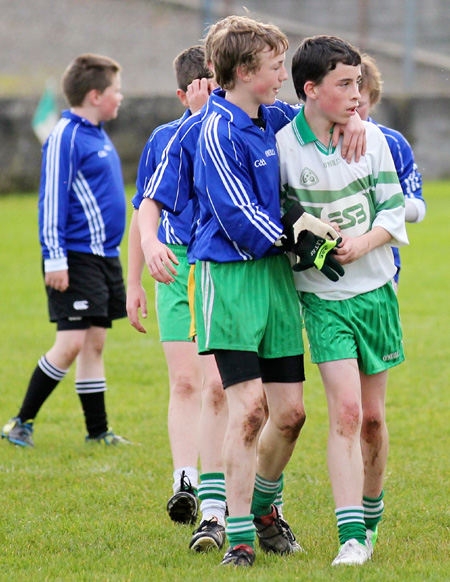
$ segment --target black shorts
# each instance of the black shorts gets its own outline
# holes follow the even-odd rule
[[[65,292],[61,292],[47,286],[48,306],[50,322],[58,322],[58,329],[85,329],[93,325],[101,327],[111,327],[111,321],[117,319],[126,317],[126,294],[120,259],[116,257],[105,257],[72,251],[68,251],[68,257],[69,287]]]
[[[261,358],[254,352],[250,352],[234,350],[214,350],[214,354],[221,378],[224,389],[228,387],[239,383],[257,378],[261,378],[263,383],[269,383],[273,382],[282,383],[286,383],[303,382],[305,379],[304,366],[304,355],[292,356],[277,358]]]

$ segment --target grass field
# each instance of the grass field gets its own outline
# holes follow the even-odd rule
[[[285,477],[285,515],[308,554],[281,558],[258,553],[255,568],[243,571],[218,567],[221,555],[191,555],[187,548],[192,527],[171,524],[164,507],[171,492],[172,470],[166,425],[166,412],[168,396],[166,365],[158,338],[153,303],[153,283],[146,277],[150,308],[147,336],[140,335],[124,320],[117,322],[107,338],[106,357],[108,386],[107,401],[110,422],[117,433],[143,445],[125,448],[88,446],[84,442],[84,425],[71,371],[40,412],[36,425],[34,451],[11,446],[5,441],[0,442],[0,581],[21,580],[62,582],[221,581],[233,579],[263,581],[443,581],[450,580],[450,432],[449,263],[445,240],[450,217],[450,183],[426,183],[425,191],[429,209],[424,223],[408,226],[411,245],[402,251],[403,267],[399,293],[407,361],[391,372],[387,404],[391,446],[385,490],[386,509],[373,562],[361,568],[331,568],[330,563],[338,548],[331,493],[326,468],[327,415],[324,394],[315,368],[308,363],[305,396],[308,419]],[[1,252],[0,257],[0,328],[1,356],[0,425],[17,413],[30,375],[40,356],[51,346],[55,328],[47,322],[46,304],[40,269],[40,251],[37,239],[37,197],[30,195],[0,197]],[[121,248],[126,269],[126,240]]]

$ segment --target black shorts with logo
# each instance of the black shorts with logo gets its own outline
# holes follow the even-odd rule
[[[73,251],[68,251],[68,263],[69,287],[65,292],[61,292],[47,286],[48,305],[50,322],[58,322],[58,329],[88,328],[91,324],[103,327],[111,327],[111,321],[117,319],[126,317],[126,294],[121,265],[119,257],[105,257]]]

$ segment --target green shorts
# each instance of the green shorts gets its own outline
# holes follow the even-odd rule
[[[168,285],[162,283],[156,282],[156,309],[160,334],[160,341],[190,341],[189,336],[191,321],[191,316],[188,299],[188,279],[190,267],[187,258],[187,247],[182,245],[167,245],[174,253],[178,259],[180,264],[175,266],[179,274],[175,277],[175,282]]]
[[[380,288],[345,300],[335,301],[325,300],[312,293],[299,292],[300,299],[313,363],[320,363],[345,359],[357,359],[360,370],[367,375],[376,374],[404,362],[402,335],[397,298],[391,283],[387,284]]]
[[[200,354],[217,349],[251,351],[257,353],[260,358],[275,358],[300,355],[304,353],[301,329],[300,309],[293,279],[293,273],[286,255],[275,255],[251,261],[220,263],[198,261],[195,268],[195,312],[198,347]]]

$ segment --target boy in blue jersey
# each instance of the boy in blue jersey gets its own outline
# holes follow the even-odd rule
[[[76,390],[81,400],[88,434],[85,441],[108,444],[129,443],[109,429],[104,398],[106,383],[102,353],[108,328],[112,327],[112,321],[126,316],[125,289],[119,255],[119,246],[125,230],[125,193],[120,162],[117,152],[103,128],[103,123],[117,117],[119,107],[122,100],[120,66],[110,58],[94,54],[83,54],[73,61],[63,75],[63,89],[71,108],[63,112],[60,120],[44,145],[39,198],[39,229],[50,320],[57,325],[55,344],[40,359],[33,373],[19,413],[3,427],[2,437],[16,445],[33,447],[33,422],[41,407],[76,360]]]
[[[361,119],[376,123],[385,136],[394,161],[395,166],[405,199],[405,221],[411,223],[417,223],[422,221],[426,214],[426,204],[422,194],[422,177],[416,165],[412,148],[408,141],[400,132],[377,123],[370,115],[370,111],[381,101],[382,85],[381,75],[375,61],[370,55],[362,54],[360,96],[358,110]],[[394,277],[395,286],[397,289],[401,265],[399,249],[392,246],[397,271]]]
[[[222,90],[211,95],[208,114],[202,124],[194,172],[200,212],[193,250],[195,258],[195,308],[199,353],[214,353],[227,397],[229,416],[223,449],[226,490],[229,513],[226,530],[229,547],[221,563],[226,565],[251,566],[255,558],[254,544],[257,530],[262,549],[279,553],[295,552],[294,541],[283,526],[273,503],[277,495],[283,470],[290,457],[305,417],[302,399],[303,349],[301,338],[294,331],[301,321],[288,259],[273,246],[282,233],[278,192],[278,160],[273,129],[268,122],[267,106],[273,105],[279,89],[287,76],[284,64],[287,39],[277,27],[261,24],[248,18],[235,18],[213,36],[211,52],[216,79]]]
[[[313,362],[318,364],[327,397],[329,417],[328,467],[335,505],[340,545],[339,553],[331,565],[364,564],[371,557],[383,508],[383,479],[387,462],[388,440],[385,416],[385,399],[388,370],[404,361],[401,329],[397,300],[391,281],[396,271],[390,246],[408,244],[405,226],[404,200],[386,140],[375,124],[366,123],[367,145],[365,154],[358,163],[343,164],[339,147],[331,147],[330,132],[335,122],[344,123],[355,115],[358,105],[361,74],[361,55],[350,45],[337,37],[319,36],[304,40],[292,59],[292,76],[297,94],[306,104],[294,121],[277,133],[283,206],[287,209],[293,201],[298,201],[312,214],[339,227],[342,240],[336,251],[336,258],[345,268],[345,274],[334,284],[314,269],[302,270],[302,260],[295,275]]]
[[[189,242],[193,218],[192,202],[191,200],[178,216],[163,210],[159,221],[159,207],[153,228],[146,228],[142,235],[149,239],[153,236],[155,245],[166,244],[177,267],[178,275],[172,284],[156,283],[157,313],[161,339],[169,371],[170,395],[168,418],[168,428],[174,468],[173,494],[166,507],[173,522],[195,523],[198,511],[197,488],[201,502],[202,523],[193,536],[190,546],[194,551],[205,551],[210,548],[221,548],[224,541],[225,509],[225,488],[221,465],[221,449],[226,421],[226,402],[214,357],[200,358],[195,344],[189,337],[191,318],[188,300],[188,276],[190,267],[187,258],[187,246]],[[203,46],[194,46],[184,51],[175,59],[174,64],[178,86],[177,95],[187,110],[180,119],[159,127],[153,132],[144,149],[139,166],[136,193],[132,203],[137,211],[140,207],[144,192],[164,150],[181,124],[207,100],[213,80],[211,70],[206,66]],[[139,233],[138,212],[134,212],[130,226],[127,310],[131,324],[139,331],[145,333],[145,329],[139,320],[139,308],[144,318],[147,314],[145,293],[141,281],[144,262]],[[203,473],[200,488],[198,482],[198,464],[199,450]],[[206,439],[201,429],[205,423],[212,427]]]

